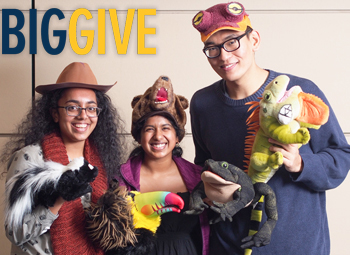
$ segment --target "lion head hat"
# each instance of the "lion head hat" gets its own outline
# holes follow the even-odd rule
[[[160,76],[151,87],[148,88],[143,95],[139,95],[134,97],[131,103],[133,109],[132,116],[132,120],[131,133],[135,140],[139,139],[137,124],[143,120],[147,119],[152,116],[157,115],[166,115],[171,117],[182,131],[178,137],[180,142],[183,138],[185,133],[184,128],[187,120],[185,111],[188,107],[188,101],[185,97],[178,95],[174,94],[172,83],[169,77],[165,76]]]

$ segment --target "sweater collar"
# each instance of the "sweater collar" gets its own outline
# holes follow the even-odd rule
[[[258,90],[253,94],[251,96],[245,97],[247,98],[237,100],[230,98],[226,90],[225,84],[225,80],[220,80],[217,84],[216,88],[216,92],[220,99],[226,104],[233,106],[242,106],[246,104],[247,102],[256,101],[260,101],[259,98],[262,94],[265,88],[277,75],[277,73],[271,70],[266,69],[269,73],[268,77]]]

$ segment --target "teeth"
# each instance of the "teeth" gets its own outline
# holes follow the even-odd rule
[[[163,104],[168,102],[168,100],[164,101],[155,101],[155,104]]]
[[[87,124],[75,124],[75,126],[79,128],[83,128],[87,127]]]
[[[224,65],[224,68],[228,68],[234,65],[232,64],[228,64],[230,65]]]
[[[152,145],[156,148],[160,148],[164,146],[166,144],[163,143],[161,144],[154,144]]]

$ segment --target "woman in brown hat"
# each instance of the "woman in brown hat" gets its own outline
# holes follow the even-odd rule
[[[5,221],[6,235],[13,244],[11,254],[104,254],[99,248],[94,246],[87,236],[85,229],[85,217],[83,207],[83,202],[96,201],[108,187],[108,182],[114,176],[121,162],[122,154],[122,141],[116,134],[122,131],[121,122],[118,114],[109,97],[105,93],[114,85],[98,85],[95,77],[87,63],[72,63],[63,70],[55,84],[37,86],[36,91],[42,95],[35,103],[35,107],[30,111],[17,130],[20,135],[8,143],[1,158],[3,162],[8,161],[6,189],[7,203],[7,217]],[[24,197],[25,191],[34,188],[25,183],[12,181],[20,176],[33,179],[38,183],[42,168],[29,177],[24,174],[35,165],[42,166],[51,160],[69,168],[70,163],[82,157],[90,163],[89,168],[99,173],[91,177],[91,184],[85,183],[78,196],[74,193],[68,200],[53,191],[49,194],[47,190],[43,194],[57,198],[51,206],[44,206],[40,203],[43,196],[28,199]],[[26,210],[22,219],[12,220],[11,215],[16,213],[13,208],[19,198],[22,205],[32,203],[33,207]]]
[[[132,118],[132,128],[131,132],[135,140],[139,145],[131,154],[129,160],[121,166],[121,175],[120,184],[125,186],[129,190],[136,190],[141,192],[166,191],[176,193],[182,197],[185,203],[184,209],[179,213],[170,212],[162,215],[161,225],[157,228],[155,249],[149,254],[166,255],[179,254],[183,255],[208,254],[209,225],[205,213],[198,216],[186,215],[182,213],[188,209],[189,195],[200,180],[201,168],[187,161],[181,157],[183,151],[179,145],[185,134],[186,114],[184,110],[189,106],[186,98],[174,94],[170,79],[163,75],[156,80],[155,84],[142,95],[134,97],[132,104],[133,109]]]

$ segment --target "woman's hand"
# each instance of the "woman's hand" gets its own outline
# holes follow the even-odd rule
[[[54,214],[57,215],[60,208],[61,208],[65,201],[62,197],[58,197],[53,207],[49,207],[50,211]]]

